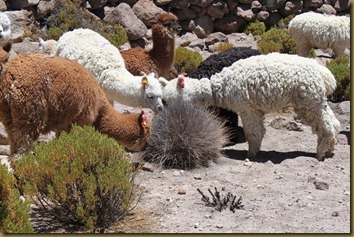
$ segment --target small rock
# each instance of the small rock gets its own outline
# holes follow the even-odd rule
[[[195,223],[194,226],[194,228],[198,228],[199,227],[199,223]]]
[[[182,174],[178,171],[176,171],[172,174],[175,176],[180,176]]]
[[[339,216],[339,212],[338,211],[334,211],[331,215],[334,217],[338,217]]]
[[[219,223],[220,224],[216,224],[216,228],[220,228],[219,229],[223,228],[223,225]]]
[[[199,180],[201,180],[202,179],[200,175],[196,175],[195,174],[194,179]]]
[[[319,181],[315,181],[314,184],[316,189],[321,190],[325,190],[329,189],[329,184],[325,182]]]
[[[185,189],[181,187],[178,189],[178,194],[183,195],[187,194],[186,193]]]

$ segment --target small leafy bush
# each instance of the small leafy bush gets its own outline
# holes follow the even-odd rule
[[[131,166],[129,161],[125,156],[124,148],[114,140],[96,131],[91,127],[85,127],[73,126],[72,132],[68,133],[63,132],[58,139],[54,139],[46,144],[39,144],[35,146],[33,154],[28,154],[24,156],[14,164],[20,187],[33,203],[39,207],[41,212],[53,217],[60,223],[66,224],[70,223],[92,232],[101,232],[124,217],[130,209],[134,196],[134,178],[137,170]]]
[[[30,220],[29,212],[30,208],[30,203],[26,200],[21,200],[19,190],[15,186],[16,180],[13,174],[9,172],[6,166],[0,164],[0,232],[7,233],[32,233],[33,229]]]
[[[244,31],[244,33],[248,35],[248,34],[257,35],[261,36],[266,30],[266,26],[265,26],[264,22],[261,22],[258,20],[255,21],[248,24]]]
[[[281,19],[275,26],[276,28],[281,29],[288,29],[289,22],[296,16],[294,15],[290,15],[286,17]]]
[[[332,72],[337,81],[337,86],[334,92],[329,97],[329,99],[333,102],[339,102],[347,100],[350,100],[350,69],[348,65],[349,65],[349,57],[344,55],[345,56],[340,56],[326,63],[327,68]]]
[[[202,61],[203,59],[201,55],[197,52],[193,51],[181,46],[180,46],[176,48],[175,59],[175,68],[176,68],[178,72],[190,72],[196,69]]]
[[[102,21],[95,19],[81,8],[80,5],[82,1],[76,0],[56,0],[54,10],[48,18],[46,23],[48,27],[47,35],[41,38],[48,39],[53,39],[58,40],[63,33],[79,28],[86,28],[90,29],[99,33],[109,40],[112,44],[118,47],[129,40],[124,29],[119,25],[111,25]]]
[[[217,53],[223,52],[234,47],[232,43],[226,42],[220,42],[215,48],[215,52],[219,52]]]
[[[180,101],[176,101],[167,105],[164,109],[155,116],[152,122],[152,128],[153,132],[148,141],[148,146],[142,155],[145,160],[155,163],[167,168],[190,169],[196,168],[202,166],[208,166],[210,161],[216,161],[219,156],[224,145],[228,144],[229,138],[229,133],[224,126],[224,123],[212,112],[203,108],[196,108],[186,102]]]
[[[296,53],[296,45],[294,41],[289,34],[287,29],[278,29],[274,27],[272,27],[272,28],[261,35],[261,39],[258,43],[259,50],[264,54],[267,54],[272,52],[276,52],[294,54]]]

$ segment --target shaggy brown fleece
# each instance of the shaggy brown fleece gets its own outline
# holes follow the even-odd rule
[[[44,134],[54,130],[58,135],[62,131],[69,131],[72,124],[85,125],[92,125],[99,131],[113,138],[128,149],[133,150],[141,150],[145,148],[147,138],[150,134],[150,124],[148,120],[143,126],[141,119],[142,114],[118,114],[109,103],[104,93],[91,73],[78,63],[61,57],[49,57],[42,54],[25,54],[14,57],[8,64],[8,72],[0,78],[0,119],[3,123],[7,132],[12,154],[24,151],[19,149],[32,150],[33,142],[38,139],[40,133]],[[6,58],[6,52],[0,48],[0,59]]]

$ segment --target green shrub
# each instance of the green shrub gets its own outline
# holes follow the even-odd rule
[[[215,48],[215,52],[219,52],[217,53],[223,52],[234,47],[232,43],[226,42],[220,42]]]
[[[191,169],[203,166],[208,166],[211,161],[215,162],[220,155],[223,146],[229,142],[230,134],[224,125],[225,121],[221,121],[214,113],[207,109],[194,107],[190,104],[182,101],[175,101],[168,104],[164,110],[158,113],[152,122],[152,128],[153,132],[148,141],[148,146],[142,155],[145,160],[156,163],[167,168],[187,169]]]
[[[26,195],[46,214],[55,217],[58,222],[65,224],[69,223],[93,232],[101,232],[125,216],[130,209],[134,196],[134,179],[137,169],[133,169],[125,155],[124,148],[115,141],[89,127],[82,127],[74,126],[70,133],[63,132],[58,139],[54,139],[46,144],[39,144],[35,146],[33,154],[28,154],[24,156],[14,164],[16,174],[19,180],[19,185]]]
[[[197,52],[188,49],[181,46],[180,46],[176,49],[175,60],[175,66],[178,72],[190,72],[196,69],[202,61],[203,59],[201,55]]]
[[[294,15],[290,15],[286,17],[281,19],[275,26],[276,28],[281,29],[288,29],[289,22],[295,17]]]
[[[347,56],[340,56],[331,61],[326,63],[327,68],[332,72],[337,81],[337,86],[334,92],[329,97],[329,99],[333,102],[339,102],[347,100],[350,100],[350,69],[348,65],[349,65],[349,57]]]
[[[261,39],[258,43],[259,50],[264,54],[267,54],[272,52],[276,52],[294,54],[296,53],[296,45],[294,41],[290,36],[287,29],[279,29],[272,27],[271,29],[262,34]]]
[[[21,200],[19,190],[15,186],[16,180],[13,174],[9,171],[5,165],[0,165],[0,232],[9,233],[32,233],[33,229],[30,220],[29,212],[30,208],[29,202],[26,200]]]
[[[248,34],[257,35],[261,35],[265,32],[266,28],[264,22],[259,22],[261,21],[257,20],[256,21],[251,23],[245,28],[244,33],[248,35]]]
[[[118,47],[123,43],[127,42],[128,38],[124,29],[120,25],[116,25],[112,26],[109,24],[99,20],[95,19],[83,9],[80,7],[81,1],[76,0],[72,1],[68,0],[56,0],[54,9],[52,13],[48,18],[47,24],[48,26],[48,31],[46,36],[41,37],[48,40],[48,38],[58,40],[63,33],[79,28],[86,28],[90,29],[99,33],[109,40],[112,44]]]

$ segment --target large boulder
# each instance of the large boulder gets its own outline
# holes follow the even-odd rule
[[[26,8],[37,5],[38,4],[40,0],[13,0],[9,1],[9,2],[11,9],[15,9],[17,10],[21,9]]]
[[[24,39],[25,35],[28,35],[33,29],[35,20],[33,15],[32,12],[25,10],[21,10],[17,11],[9,11],[5,12],[9,18],[11,22],[11,39],[12,39],[14,43],[19,42],[20,42]]]
[[[165,12],[165,11],[155,5],[152,1],[146,0],[139,0],[132,8],[133,12],[146,26],[151,27],[150,21],[154,19],[159,15],[167,12]]]
[[[104,18],[103,20],[113,25],[116,24],[120,24],[126,31],[129,40],[137,40],[141,38],[146,34],[148,29],[147,28],[143,22],[135,15],[133,11],[129,5],[125,3],[121,3],[107,14]]]

